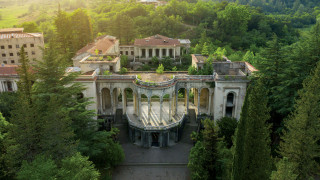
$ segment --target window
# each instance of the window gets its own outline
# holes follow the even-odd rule
[[[10,56],[13,56],[13,53],[10,53]]]
[[[226,106],[225,116],[228,117],[233,117],[234,105],[234,94],[232,93],[228,93],[227,97]]]
[[[3,61],[4,64],[7,64],[7,61]]]
[[[26,48],[27,48],[27,44],[23,44],[23,47]]]
[[[8,48],[11,49],[12,49],[12,45],[8,45]]]
[[[20,48],[20,46],[18,45],[16,45],[16,48]]]
[[[30,47],[34,47],[34,44],[30,44]]]
[[[20,52],[17,52],[17,56],[20,56]]]
[[[133,56],[134,55],[134,51],[131,51],[131,55]]]
[[[121,56],[123,53],[123,51],[120,51]]]
[[[32,55],[35,55],[35,51],[32,51]]]
[[[6,57],[6,54],[2,54],[2,57]]]
[[[5,83],[8,91],[12,91],[13,90],[12,87],[12,83],[10,81],[6,81]]]
[[[16,62],[13,60],[11,60],[11,64],[14,64]]]
[[[129,54],[127,50],[126,53],[127,56]]]
[[[1,49],[5,49],[5,47],[3,46],[1,46]]]
[[[110,66],[110,71],[113,71],[113,66]]]

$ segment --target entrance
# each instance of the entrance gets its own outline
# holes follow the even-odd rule
[[[151,133],[152,138],[152,142],[151,146],[159,147],[159,133]]]

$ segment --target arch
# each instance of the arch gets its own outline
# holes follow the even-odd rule
[[[101,92],[102,94],[102,110],[103,112],[110,111],[112,107],[111,100],[111,96],[110,89],[106,88],[102,88]]]
[[[234,92],[228,92],[227,97],[226,95],[225,115],[227,117],[234,117],[235,111],[234,113],[235,109],[235,101],[236,93]]]

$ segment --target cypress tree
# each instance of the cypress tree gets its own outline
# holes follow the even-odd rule
[[[266,122],[269,118],[269,110],[267,107],[267,101],[266,92],[260,79],[258,81],[250,85],[248,89],[244,105],[242,111],[239,124],[236,133],[234,157],[233,166],[232,179],[238,180],[247,179],[268,179],[270,176],[271,161],[270,148],[270,126]]]
[[[307,179],[312,176],[312,174],[316,172],[318,165],[315,160],[315,158],[319,158],[319,144],[317,143],[320,139],[320,123],[319,119],[320,115],[320,83],[319,85],[320,77],[320,63],[319,61],[317,67],[313,73],[312,77],[306,79],[303,84],[303,89],[299,91],[299,98],[296,102],[295,106],[295,110],[290,116],[287,121],[285,125],[286,129],[282,138],[283,141],[280,144],[280,153],[283,157],[287,157],[289,161],[295,165],[294,169],[294,173],[298,176],[298,179]]]

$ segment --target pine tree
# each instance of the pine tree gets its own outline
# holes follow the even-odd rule
[[[242,111],[240,120],[238,128],[236,132],[236,136],[233,168],[232,179],[269,179],[271,170],[270,139],[270,127],[267,123],[267,121],[270,117],[269,114],[269,110],[267,107],[267,101],[266,92],[260,79],[255,83],[250,85],[248,89],[244,105]]]
[[[206,41],[203,45],[203,47],[201,53],[202,55],[207,56],[209,55],[208,47]]]
[[[315,158],[319,158],[319,146],[318,142],[320,138],[319,134],[320,128],[320,124],[319,120],[320,114],[320,103],[319,105],[320,97],[320,63],[318,63],[317,67],[313,73],[312,76],[306,79],[303,84],[303,89],[299,91],[299,99],[296,101],[295,110],[289,118],[285,125],[287,130],[284,134],[282,138],[283,142],[281,142],[280,147],[280,153],[283,157],[287,157],[289,161],[293,163],[297,167],[294,167],[294,172],[298,177],[298,179],[307,179],[311,177],[313,173],[317,171],[318,164],[315,162]]]
[[[298,175],[294,174],[294,168],[297,166],[292,163],[293,162],[288,161],[288,158],[284,157],[284,158],[280,160],[277,164],[277,171],[273,171],[271,175],[271,180],[296,180]]]

